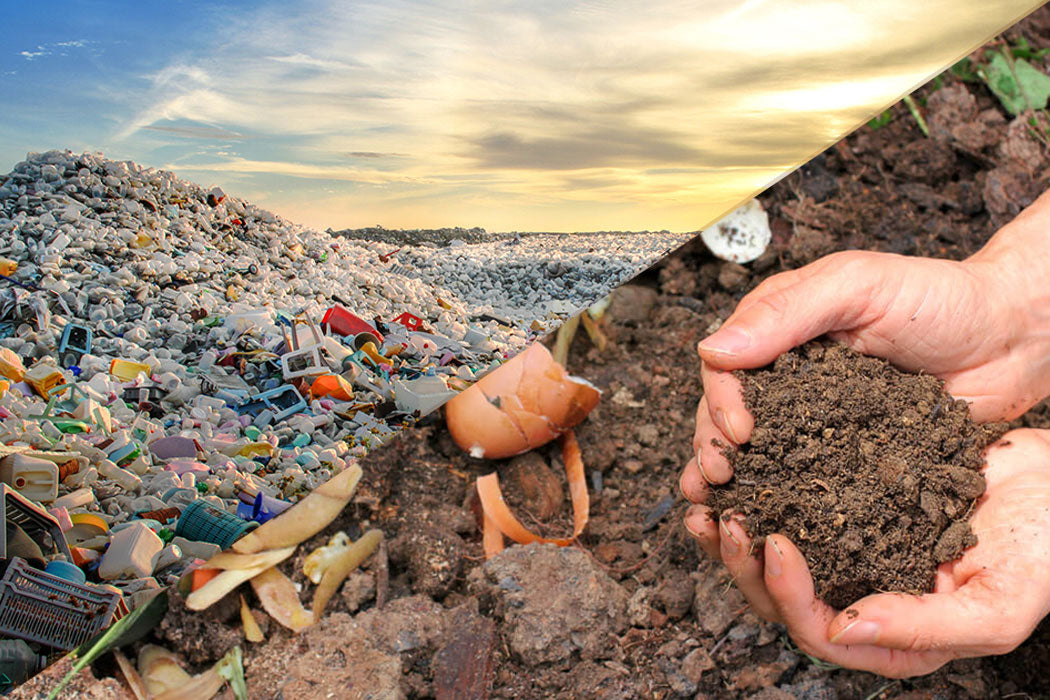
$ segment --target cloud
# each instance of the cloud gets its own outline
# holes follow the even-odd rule
[[[407,154],[399,153],[388,153],[369,151],[354,151],[343,154],[348,158],[380,159],[405,157]]]
[[[48,43],[36,46],[34,50],[24,50],[17,53],[28,61],[32,61],[42,57],[54,55],[69,56],[68,49],[74,49],[85,48],[92,43],[90,40],[82,39]]]
[[[573,170],[616,165],[621,167],[641,164],[697,162],[703,158],[703,153],[683,143],[682,136],[665,129],[611,125],[581,130],[561,136],[527,137],[508,132],[496,132],[469,140],[470,149],[463,154],[475,160],[479,167],[501,169]]]
[[[351,182],[380,185],[394,183],[426,184],[426,180],[409,175],[341,166],[281,161],[268,161],[239,158],[231,158],[227,161],[170,164],[161,167],[169,170],[267,174],[274,174],[290,177]]]
[[[322,181],[337,189],[368,185],[406,208],[460,197],[459,203],[510,204],[520,208],[588,202],[606,213],[630,201],[650,216],[671,210],[695,215],[697,202],[725,202],[768,181],[852,127],[877,108],[977,42],[992,23],[1012,19],[1029,0],[844,3],[833,0],[704,0],[625,0],[615,3],[539,0],[529,3],[492,3],[471,12],[452,0],[306,0],[300,3],[264,3],[228,18],[220,41],[181,55],[122,93],[126,116],[114,132],[118,145],[147,130],[151,147],[164,135],[172,149],[182,139],[244,139],[238,157],[213,153],[177,168],[263,179],[280,177]]]
[[[269,60],[292,65],[301,66],[305,66],[327,70],[345,70],[360,66],[360,63],[337,60],[329,60],[313,57],[303,53],[295,53],[295,54],[283,56],[267,56]]]
[[[145,129],[170,133],[190,138],[223,139],[241,139],[246,138],[241,134],[235,132],[215,127],[201,126],[171,126],[150,124],[141,127]]]

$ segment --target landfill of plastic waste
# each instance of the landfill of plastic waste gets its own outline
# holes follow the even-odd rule
[[[0,180],[0,506],[7,526],[0,548],[0,639],[22,640],[3,649],[19,675],[46,656],[73,648],[261,523],[275,516],[353,461],[427,414],[591,300],[600,288],[585,284],[586,298],[529,296],[515,308],[515,319],[495,315],[493,306],[470,305],[448,288],[396,269],[397,260],[386,241],[357,240],[302,228],[237,198],[178,179],[173,174],[91,154],[33,153]],[[672,243],[671,237],[650,242],[652,258],[638,252],[624,264],[635,273]],[[540,279],[551,270],[539,260]],[[622,275],[609,278],[606,293]]]

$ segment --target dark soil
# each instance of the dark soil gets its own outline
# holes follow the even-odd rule
[[[984,488],[982,450],[1007,430],[1005,424],[978,426],[971,421],[966,401],[954,401],[934,376],[903,373],[880,359],[865,357],[841,345],[816,341],[781,356],[771,367],[736,374],[743,383],[745,401],[756,422],[750,443],[726,452],[735,473],[731,483],[712,490],[711,507],[726,518],[733,512],[743,513],[758,550],[766,534],[783,533],[799,546],[809,563],[819,596],[838,610],[875,591],[932,592],[937,564],[953,560],[977,541],[966,521]]]
[[[342,587],[321,624],[296,637],[270,623],[265,644],[246,645],[245,660],[251,698],[477,697],[514,698],[643,698],[878,699],[1047,697],[1050,693],[1050,625],[1044,623],[1020,649],[1006,656],[956,661],[927,677],[900,682],[817,663],[794,648],[781,626],[762,622],[753,614],[721,565],[704,559],[680,523],[686,504],[675,496],[678,474],[690,455],[697,402],[702,393],[695,345],[731,313],[741,296],[771,274],[803,265],[826,253],[853,248],[960,259],[979,249],[992,233],[1047,186],[1047,147],[1018,120],[1008,116],[985,87],[946,76],[914,93],[932,132],[924,137],[904,105],[895,105],[889,125],[859,130],[760,196],[775,232],[768,254],[746,266],[720,262],[694,241],[618,292],[605,327],[611,344],[600,354],[581,333],[573,345],[569,368],[603,389],[602,401],[577,431],[591,489],[591,520],[577,548],[513,547],[485,565],[472,495],[475,476],[498,467],[506,495],[521,519],[536,531],[564,535],[569,507],[555,447],[534,452],[550,468],[532,484],[508,462],[479,462],[458,450],[439,421],[410,432],[365,460],[365,477],[351,508],[282,567],[301,585],[307,605],[314,590],[301,573],[302,557],[340,528],[355,537],[371,526],[385,531],[387,556],[374,557]],[[196,672],[224,654],[241,632],[235,600],[186,625],[191,614],[175,606],[151,639],[183,655]],[[1024,34],[1034,49],[1050,46],[1050,10],[1043,8],[1009,33]],[[1015,424],[1050,429],[1050,411],[1039,405]],[[112,664],[95,668],[100,675],[112,675]],[[31,685],[15,697],[34,697]]]

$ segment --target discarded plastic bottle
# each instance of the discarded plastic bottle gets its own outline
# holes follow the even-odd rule
[[[7,677],[12,684],[17,686],[42,669],[46,663],[46,657],[35,653],[25,641],[17,639],[0,640],[0,673]]]

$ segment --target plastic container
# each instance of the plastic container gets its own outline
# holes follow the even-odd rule
[[[0,349],[0,375],[14,382],[22,382],[25,372],[25,367],[20,357],[10,349],[5,347]]]
[[[39,643],[65,651],[80,645],[108,626],[121,609],[121,592],[102,586],[74,583],[33,568],[20,558],[12,558],[0,584],[0,636],[18,638]]]
[[[341,336],[356,336],[363,333],[368,333],[379,341],[377,345],[381,344],[384,336],[371,324],[341,306],[337,305],[327,310],[322,319],[322,326],[327,325],[332,332]]]
[[[59,578],[76,583],[81,584],[86,583],[86,574],[75,564],[60,560],[53,560],[46,565],[45,570],[48,573]]]
[[[139,492],[142,488],[142,482],[140,477],[133,473],[123,468],[118,466],[109,459],[99,461],[98,471],[101,476],[113,480],[125,490],[131,492]]]
[[[38,363],[25,372],[22,380],[29,384],[41,397],[48,398],[50,390],[62,384],[66,383],[66,378],[58,368],[52,365]]]
[[[190,540],[208,542],[219,545],[224,551],[246,533],[258,526],[258,522],[243,520],[231,514],[216,508],[203,500],[196,500],[187,506],[180,517],[176,526],[176,535]]]
[[[88,487],[83,487],[54,500],[54,507],[64,507],[68,509],[74,509],[80,507],[85,507],[95,502],[95,496],[93,490]]]
[[[113,376],[125,382],[134,380],[140,373],[145,373],[148,377],[151,372],[151,367],[147,364],[118,358],[114,358],[110,364],[109,373]]]
[[[57,520],[39,505],[26,498],[7,485],[0,483],[0,517],[8,526],[0,540],[0,559],[14,558],[15,552],[9,551],[8,532],[13,524],[37,545],[46,558],[59,553],[69,561],[71,554],[65,537]]]
[[[57,465],[53,462],[24,454],[13,454],[0,459],[0,480],[9,485],[27,498],[42,502],[53,502],[57,497],[58,493],[59,471]]]
[[[46,665],[47,657],[36,654],[27,643],[20,639],[6,639],[0,641],[0,674],[6,677],[9,683],[16,686],[22,683],[42,669]]]
[[[124,527],[114,534],[99,566],[98,573],[101,578],[108,580],[131,577],[136,578],[144,578],[152,575],[156,556],[164,548],[164,543],[149,527],[143,520],[136,520]]]

